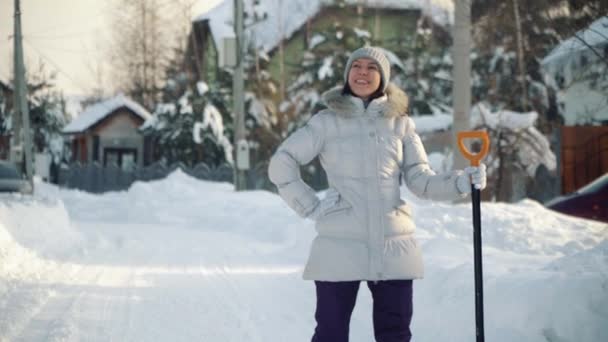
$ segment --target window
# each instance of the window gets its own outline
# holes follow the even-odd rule
[[[120,168],[124,171],[132,171],[136,167],[137,163],[137,150],[130,148],[104,148],[104,166],[114,165]]]
[[[110,165],[114,165],[119,166],[120,164],[120,155],[118,151],[106,151],[104,157],[104,165],[108,166]]]
[[[136,157],[135,152],[131,152],[127,153],[123,153],[121,156],[121,168],[126,171],[128,171],[133,170],[136,166]]]
[[[99,161],[99,152],[100,138],[98,135],[94,135],[93,138],[93,155],[92,153],[93,160],[94,162]]]

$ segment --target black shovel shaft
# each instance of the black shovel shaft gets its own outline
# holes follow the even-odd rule
[[[475,284],[475,297],[476,319],[476,342],[484,342],[485,338],[484,333],[484,322],[483,299],[483,282],[482,259],[482,247],[481,226],[480,203],[480,190],[476,189],[472,184],[472,199],[473,215],[474,237],[474,262]]]

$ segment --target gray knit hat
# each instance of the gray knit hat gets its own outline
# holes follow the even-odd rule
[[[348,82],[348,76],[352,63],[356,60],[362,58],[368,58],[373,60],[379,65],[381,77],[381,84],[380,86],[383,93],[386,89],[390,80],[390,63],[388,59],[382,49],[376,47],[366,46],[367,47],[362,47],[354,51],[350,56],[347,62],[344,74],[344,81],[346,85]]]

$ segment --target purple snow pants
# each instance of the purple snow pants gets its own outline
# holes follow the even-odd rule
[[[410,324],[413,312],[412,289],[412,280],[387,280],[389,281],[366,282],[373,298],[373,323],[376,342],[409,342],[411,338]],[[317,325],[311,342],[349,342],[349,326],[352,312],[354,308],[360,281],[333,282],[315,281],[317,298],[315,317]]]

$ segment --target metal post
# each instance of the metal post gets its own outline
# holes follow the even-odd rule
[[[234,98],[235,131],[234,144],[237,155],[235,159],[235,163],[234,182],[236,191],[246,190],[246,172],[247,166],[241,164],[241,159],[238,154],[243,152],[239,147],[244,145],[246,137],[244,118],[245,113],[244,104],[244,41],[243,30],[244,24],[243,19],[244,11],[243,0],[234,0],[234,17],[236,40],[236,60],[237,64],[234,70],[233,84]]]
[[[21,23],[20,0],[15,0],[14,5],[14,92],[15,120],[13,123],[21,123],[21,127],[14,125],[15,129],[13,133],[13,143],[12,148],[22,149],[22,153],[12,150],[11,158],[17,165],[21,165],[25,160],[25,170],[26,176],[33,188],[32,149],[30,125],[28,104],[26,97],[27,92],[25,76],[25,68],[23,58]]]
[[[473,216],[474,240],[474,264],[475,286],[475,306],[476,328],[476,342],[485,342],[484,325],[483,294],[482,239],[480,201],[480,190],[471,185]],[[471,166],[479,167],[481,160],[489,153],[490,141],[487,132],[483,131],[469,131],[467,132],[458,132],[457,137],[457,144],[464,158],[469,160]],[[481,151],[475,154],[470,152],[463,141],[471,138],[481,139],[482,143]]]
[[[20,88],[18,79],[19,75],[17,64],[17,60],[19,59],[19,55],[17,45],[18,37],[17,35],[20,30],[18,24],[20,15],[19,10],[19,4],[17,0],[14,2],[14,33],[13,38],[14,47],[13,52],[14,58],[13,63],[14,67],[13,88],[13,108],[12,131],[10,146],[10,160],[21,169],[23,158],[23,147],[21,130],[22,132],[20,104]]]
[[[483,287],[482,237],[481,224],[480,199],[480,190],[476,189],[474,185],[472,185],[472,208],[474,232],[474,266],[475,286],[476,338],[476,342],[485,342],[484,321]]]

